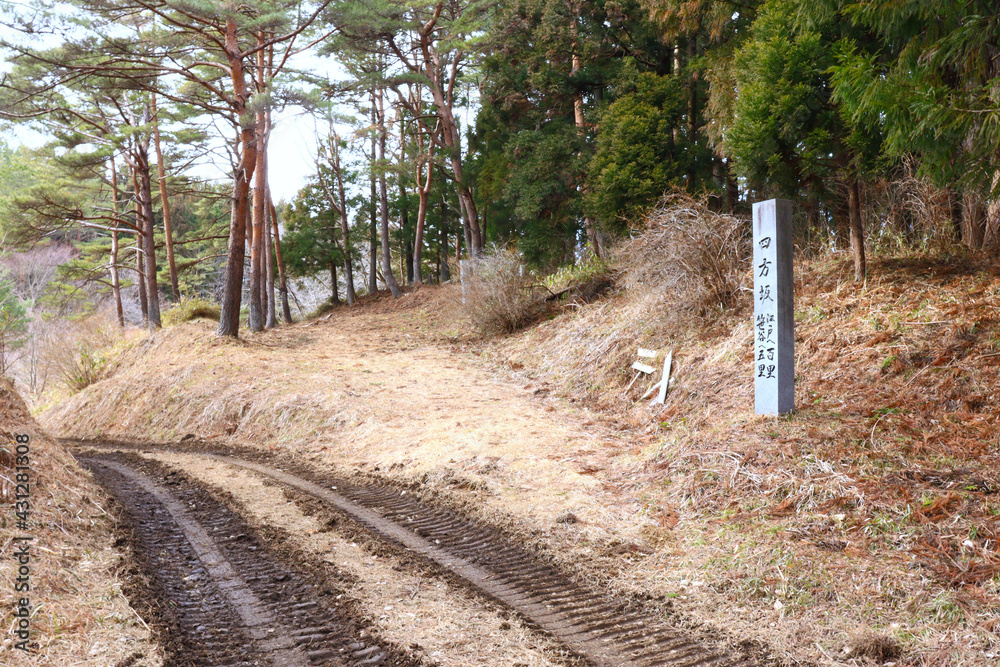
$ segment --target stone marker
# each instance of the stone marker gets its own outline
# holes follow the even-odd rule
[[[460,280],[462,287],[462,303],[466,304],[469,290],[469,283],[474,272],[478,267],[478,260],[470,259],[459,260],[460,276]]]
[[[789,200],[774,199],[753,204],[754,327],[755,414],[782,414],[790,412],[794,407],[794,315],[792,229],[792,206]]]

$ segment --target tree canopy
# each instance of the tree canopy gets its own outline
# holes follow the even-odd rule
[[[26,247],[65,238],[78,248],[64,279],[116,301],[121,323],[133,298],[151,328],[158,326],[159,303],[189,295],[221,300],[220,335],[237,336],[242,314],[253,331],[276,323],[275,291],[288,320],[290,280],[323,279],[334,300],[399,284],[447,280],[455,258],[479,256],[488,243],[513,244],[533,266],[552,269],[603,253],[607,240],[627,234],[668,190],[706,196],[714,207],[740,212],[759,197],[782,196],[798,202],[805,233],[819,231],[853,250],[857,278],[864,278],[866,237],[898,223],[878,199],[885,183],[905,173],[926,179],[953,204],[950,218],[932,222],[973,250],[995,251],[1000,243],[1000,193],[997,82],[1000,77],[1000,10],[986,2],[860,2],[856,0],[516,0],[498,5],[473,0],[200,0],[196,2],[75,0],[41,11],[15,6],[3,18],[0,119],[48,138],[36,161],[22,148],[0,147],[0,210],[5,244]],[[269,182],[270,136],[283,108],[317,118],[316,173],[291,202],[273,202]],[[206,181],[191,166],[211,161],[229,171],[229,187]]]

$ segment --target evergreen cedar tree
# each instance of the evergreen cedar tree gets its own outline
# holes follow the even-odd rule
[[[246,247],[250,248],[248,327],[256,331],[276,323],[276,282],[284,318],[290,320],[286,274],[329,276],[333,302],[346,280],[348,302],[354,301],[354,269],[368,261],[368,289],[447,278],[456,257],[479,255],[489,243],[514,244],[535,268],[550,269],[579,260],[583,249],[600,256],[606,236],[626,234],[670,187],[708,193],[715,207],[732,210],[774,195],[794,199],[810,227],[830,229],[850,241],[857,279],[865,276],[865,185],[900,174],[905,160],[953,201],[953,226],[963,243],[976,250],[1000,244],[997,113],[993,89],[1000,65],[1000,7],[991,2],[815,0],[513,0],[499,5],[478,0],[433,1],[195,2],[75,0],[74,30],[9,15],[4,48],[13,67],[0,84],[0,113],[7,121],[44,127],[55,142],[37,153],[28,185],[0,177],[7,242],[69,241],[81,250],[63,283],[119,293],[135,283],[151,328],[158,326],[159,285],[168,285],[171,299],[221,290],[220,336],[239,332]],[[295,102],[326,121],[331,139],[322,141],[314,179],[285,207],[269,199],[267,149],[274,105]],[[232,151],[232,185],[226,190],[192,181],[182,165],[220,135]],[[287,68],[299,48],[338,60],[349,75],[336,83]],[[25,36],[47,30],[63,36],[60,45],[38,48]],[[227,206],[228,230],[217,222]]]

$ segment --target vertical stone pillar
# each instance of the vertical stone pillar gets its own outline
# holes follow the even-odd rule
[[[470,284],[473,275],[478,269],[479,260],[472,257],[472,259],[459,260],[460,275],[460,279],[462,286],[462,302],[464,305],[467,301]]]
[[[792,206],[789,200],[774,199],[753,204],[754,329],[755,414],[782,414],[790,412],[794,407],[794,320]]]

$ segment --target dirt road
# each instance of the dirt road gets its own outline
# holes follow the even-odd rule
[[[443,289],[412,292],[399,301],[371,304],[358,311],[337,310],[331,318],[277,329],[235,344],[216,339],[210,323],[188,323],[136,344],[116,361],[108,376],[44,417],[50,430],[80,440],[171,444],[129,447],[131,459],[110,460],[104,452],[77,451],[119,500],[128,526],[148,523],[128,512],[137,493],[173,528],[169,540],[187,540],[186,553],[212,560],[232,545],[213,540],[199,556],[199,532],[169,510],[167,469],[226,505],[254,531],[258,552],[285,554],[282,567],[294,573],[303,562],[322,585],[342,589],[348,616],[330,627],[363,628],[365,635],[332,630],[348,644],[378,645],[388,661],[461,666],[589,664],[620,665],[756,663],[763,651],[737,637],[701,628],[686,615],[674,613],[670,593],[651,594],[635,583],[651,576],[641,563],[668,533],[630,487],[623,470],[644,445],[588,410],[550,396],[550,387],[475,359],[467,349],[445,302],[458,295]],[[167,616],[157,622],[173,660],[184,660],[190,628],[210,624]],[[246,660],[281,662],[237,613],[225,622],[248,648]],[[338,501],[279,475],[288,470],[309,483],[357,490]],[[180,578],[137,557],[137,569],[149,569],[153,590],[168,591],[177,586],[156,577]],[[260,614],[282,617],[253,586],[245,596]],[[204,455],[227,452],[270,467],[266,472]],[[324,650],[349,651],[294,641],[287,660]],[[225,581],[208,588],[223,607],[235,605],[221,592],[234,585]],[[133,529],[127,538],[137,555],[151,549]],[[146,468],[133,457],[138,452],[162,468]],[[369,514],[351,513],[348,500]]]
[[[399,486],[352,483],[285,457],[250,451],[219,451],[203,446],[130,447],[76,443],[77,456],[116,499],[136,584],[130,594],[163,642],[168,665],[592,665],[614,667],[663,665],[681,667],[764,664],[749,652],[729,652],[710,637],[674,626],[656,605],[612,595],[549,563],[502,532]],[[452,625],[463,638],[455,642],[425,629]],[[389,569],[365,570],[359,562],[393,560]],[[423,589],[444,590],[444,595],[418,597]],[[422,623],[407,623],[398,617],[422,618]]]

